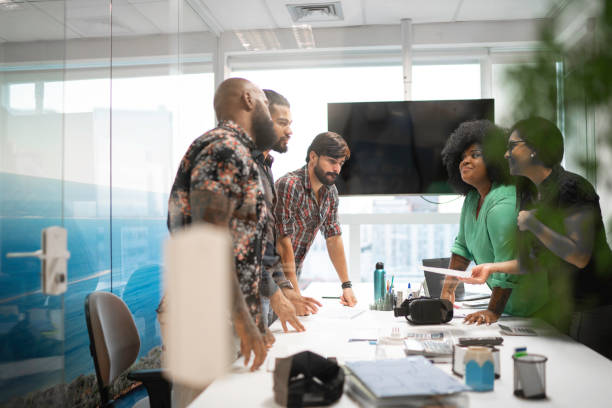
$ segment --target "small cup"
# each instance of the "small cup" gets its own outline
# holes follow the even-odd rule
[[[514,364],[514,395],[522,398],[531,399],[542,399],[546,398],[546,365],[547,357],[537,354],[527,354],[519,356],[513,356]]]
[[[494,387],[494,360],[492,355],[491,348],[475,346],[473,347],[468,347],[464,357],[465,371],[465,384],[475,391],[492,391]]]

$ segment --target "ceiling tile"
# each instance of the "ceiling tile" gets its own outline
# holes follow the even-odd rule
[[[105,1],[75,0],[66,2],[66,20],[69,25],[81,33],[86,37],[106,37],[110,35],[110,9],[109,4]],[[161,30],[131,4],[124,0],[113,0],[112,15],[112,29],[113,35],[135,35],[158,34]]]
[[[546,17],[556,2],[550,0],[465,0],[457,16],[457,21],[476,21],[499,20],[530,19],[542,18]]]
[[[65,24],[66,14],[66,8],[63,1],[47,1],[43,2],[39,2],[33,3],[33,7],[37,8],[42,11],[56,20],[61,24]],[[71,27],[67,25],[65,34],[66,38],[78,38],[82,36]]]
[[[25,3],[24,6],[14,10],[5,10],[0,11],[0,36],[10,42],[60,39],[64,39],[64,26],[54,19],[41,11]]]
[[[184,32],[209,31],[209,29],[205,22],[202,19],[188,4],[184,3],[183,9],[182,24],[181,31]]]
[[[364,6],[366,18],[366,24],[399,24],[401,19],[411,19],[413,23],[445,22],[451,20],[461,0],[429,0],[425,1],[405,0],[364,0]],[[491,2],[495,2],[498,0],[487,0]]]
[[[260,29],[275,27],[275,24],[269,13],[264,1],[256,0],[199,0],[205,4],[225,31],[237,30]]]

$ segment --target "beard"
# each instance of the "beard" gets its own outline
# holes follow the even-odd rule
[[[324,185],[329,186],[334,184],[338,174],[333,172],[329,172],[325,173],[318,165],[318,162],[316,166],[315,164],[314,171],[315,175],[320,182]]]
[[[262,151],[269,150],[274,145],[278,143],[278,139],[275,131],[273,122],[266,113],[264,109],[265,109],[262,103],[258,103],[255,109],[252,120],[252,127],[257,148]]]
[[[278,139],[278,141],[272,146],[272,150],[273,150],[279,153],[286,153],[288,149],[288,140],[284,137],[282,137]]]

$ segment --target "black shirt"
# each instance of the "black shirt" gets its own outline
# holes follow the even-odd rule
[[[549,228],[560,234],[567,236],[565,220],[569,217],[582,211],[591,211],[594,217],[592,231],[594,235],[593,250],[589,263],[581,270],[550,251],[530,231],[524,231],[519,234],[518,246],[520,266],[522,270],[544,270],[548,273],[549,287],[541,291],[548,291],[549,309],[566,316],[574,311],[611,304],[612,253],[607,243],[598,195],[592,185],[584,178],[579,175],[566,171],[560,166],[555,166],[550,174],[539,186],[540,198],[535,189],[524,192],[519,196],[520,210],[535,210],[535,217]]]
[[[271,169],[273,158],[269,153],[266,157],[261,151],[253,151],[253,157],[257,165],[260,174],[265,204],[269,210],[265,228],[266,240],[266,245],[263,257],[261,294],[269,298],[277,289],[280,282],[286,280],[282,267],[281,259],[276,249],[275,223],[273,210],[276,203],[276,193],[274,185],[274,181]]]

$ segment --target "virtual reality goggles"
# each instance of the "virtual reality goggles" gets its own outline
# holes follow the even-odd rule
[[[453,317],[453,307],[451,302],[445,299],[432,298],[426,297],[417,298],[405,300],[400,307],[394,309],[394,314],[396,317],[405,316],[408,321],[414,324],[428,324],[426,325],[446,323],[450,321]]]
[[[274,374],[274,396],[276,403],[282,406],[293,407],[329,405],[337,401],[343,393],[344,379],[344,371],[336,362],[309,351],[305,351],[286,358],[277,358]]]

